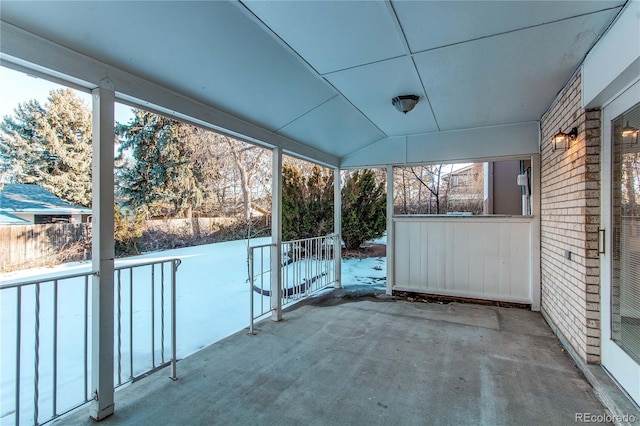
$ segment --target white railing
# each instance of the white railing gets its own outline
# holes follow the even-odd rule
[[[263,244],[265,245],[252,246],[248,247],[248,265],[250,308],[250,320],[249,333],[254,334],[254,322],[271,312],[271,255],[277,244]]]
[[[283,242],[280,248],[282,287],[282,306],[295,302],[331,285],[336,282],[334,250],[338,237],[335,233],[331,235]],[[272,311],[271,294],[271,256],[276,247],[275,243],[249,247],[248,254],[249,261],[250,305],[250,333],[253,333],[254,321],[264,316]]]
[[[2,373],[0,407],[0,423],[20,425],[20,423],[43,424],[90,401],[93,397],[90,391],[91,363],[91,279],[95,272],[83,272],[0,285],[2,333]],[[171,378],[176,379],[176,272],[180,262],[179,258],[116,267],[114,275],[115,318],[115,354],[114,382],[116,388],[171,363]],[[171,323],[171,329],[166,333],[165,321]]]

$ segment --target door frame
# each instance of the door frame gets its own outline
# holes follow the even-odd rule
[[[612,120],[622,114],[640,101],[640,81],[637,81],[624,92],[614,99],[603,108],[602,118],[601,149],[601,195],[600,204],[601,208],[599,242],[599,251],[604,251],[600,256],[600,286],[601,302],[600,306],[601,318],[601,364],[618,382],[636,403],[640,404],[640,365],[635,361],[611,339],[611,286],[612,210],[611,206],[612,194],[612,151],[611,128]]]

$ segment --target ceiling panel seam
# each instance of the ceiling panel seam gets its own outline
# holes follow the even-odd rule
[[[318,78],[326,83],[327,82],[313,66],[284,40],[280,36],[277,32],[276,32],[259,17],[241,0],[235,3],[240,5],[239,8],[245,16],[251,19],[257,24],[262,26],[273,39],[290,52],[307,68],[315,74]],[[329,86],[335,89],[330,83]]]
[[[378,64],[397,59],[404,58],[408,57],[408,54],[401,54],[403,55],[398,55],[365,63],[360,64],[347,67],[326,72],[327,73],[319,74],[323,77],[328,76],[339,73],[372,65]]]
[[[424,82],[422,76],[419,71],[413,57],[411,57],[411,61],[414,69],[418,77],[424,93],[427,102],[435,123],[438,130],[439,131],[441,131],[441,129],[436,116],[435,112],[433,108]]]
[[[324,101],[307,111],[293,119],[279,128],[274,131],[277,133],[281,132],[280,131],[296,121],[304,117],[339,96],[339,94],[335,94],[335,95],[328,99]]]
[[[406,56],[410,58],[415,72],[420,82],[424,96],[432,115],[435,124],[438,131],[442,130],[441,129],[431,102],[425,85],[422,77],[419,71],[412,55],[410,46],[408,42],[407,37],[401,22],[399,18],[391,0],[389,0],[387,4],[393,17],[396,24],[396,29],[400,32],[403,43],[405,50]]]
[[[248,6],[244,4],[242,0],[240,0],[236,3],[241,5],[240,9],[248,16],[256,22],[266,28],[268,33],[284,47],[288,48],[302,63],[320,79],[322,80],[341,96],[348,103],[357,111],[376,129],[384,135],[389,136],[382,129],[361,110],[357,107],[339,90],[328,80],[321,74],[301,55],[290,45],[275,31],[254,13]],[[335,97],[335,96],[320,104],[303,114],[302,117]],[[300,118],[299,117],[286,124],[288,125]],[[276,132],[287,126],[286,125],[279,128]]]
[[[351,70],[369,66],[404,57],[408,57],[412,58],[423,53],[476,41],[508,34],[529,29],[556,23],[576,18],[604,12],[616,9],[621,9],[623,6],[616,6],[595,11],[568,17],[515,29],[483,36],[443,45],[416,51],[411,51],[407,40],[398,18],[396,17],[397,22],[400,27],[399,30],[401,32],[407,52],[405,55],[398,55],[378,60],[359,64],[322,73],[320,73],[309,64],[318,75],[322,77]]]
[[[591,12],[575,15],[546,22],[527,26],[515,29],[478,37],[453,43],[448,44],[413,52],[410,53],[412,57],[423,53],[437,50],[485,39],[496,37],[527,30],[530,29],[567,21],[578,18],[597,14],[617,9],[621,9],[623,5],[619,5]]]

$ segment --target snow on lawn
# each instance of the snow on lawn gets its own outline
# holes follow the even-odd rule
[[[117,260],[116,266],[179,258],[182,262],[177,273],[177,353],[179,359],[247,327],[249,323],[249,287],[247,275],[247,240],[227,242],[158,252]],[[58,413],[84,400],[84,278],[75,278],[59,282],[58,308]],[[0,290],[1,354],[0,424],[14,424],[16,365],[16,289]],[[131,368],[137,374],[141,365],[150,364],[151,337],[150,269],[136,272],[134,276],[133,366],[129,364],[128,319],[123,319],[122,379],[128,376]],[[52,415],[53,359],[53,282],[42,283],[40,294],[40,351],[39,358],[40,394],[40,422]],[[35,285],[22,290],[21,337],[21,398],[20,402],[21,422],[32,422],[34,369]],[[367,258],[363,259],[342,259],[342,282],[344,287],[355,286],[383,290],[385,286],[386,258]],[[51,277],[90,272],[91,262],[78,262],[51,268],[43,268],[0,274],[1,285],[37,279],[43,281]],[[169,314],[170,292],[165,287],[165,357],[170,357]],[[122,309],[125,315],[129,311],[128,284],[123,284]],[[270,243],[270,238],[252,239],[251,246]],[[155,304],[157,313],[160,296],[157,292]],[[170,268],[165,271],[168,288]],[[160,331],[155,331],[156,340],[160,340]],[[161,356],[156,348],[156,364]],[[375,243],[385,243],[384,238]],[[89,316],[91,299],[89,294]],[[89,341],[91,333],[89,322]]]

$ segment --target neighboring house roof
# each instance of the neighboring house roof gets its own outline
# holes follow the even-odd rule
[[[91,209],[75,205],[67,202],[57,197],[48,191],[34,184],[5,184],[0,190],[0,213],[6,213],[59,214],[91,214]]]
[[[26,220],[9,213],[0,211],[0,224],[5,225],[15,225],[30,224],[30,222]]]

